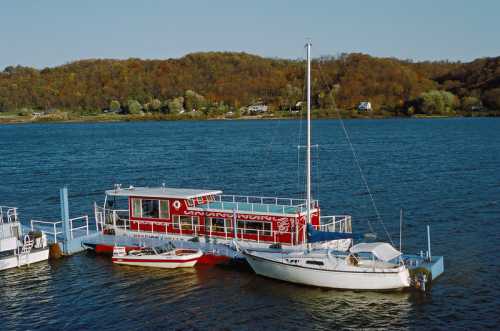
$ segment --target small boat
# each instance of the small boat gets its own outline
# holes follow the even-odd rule
[[[46,236],[44,232],[33,231],[23,235],[21,224],[18,218],[17,208],[13,207],[0,206],[0,270],[4,270],[27,265],[39,262],[49,260],[49,250]]]
[[[112,259],[113,263],[126,265],[147,267],[170,268],[193,267],[203,255],[202,250],[182,249],[175,248],[173,245],[161,247],[148,247],[127,251],[126,247],[122,246],[114,246]]]
[[[282,251],[278,252],[243,250],[243,254],[254,271],[262,276],[295,283],[320,287],[341,289],[360,290],[389,290],[402,289],[410,286],[410,274],[403,261],[400,252],[387,243],[376,242],[378,243],[362,243],[352,246],[348,252],[343,252],[330,250],[292,251]]]

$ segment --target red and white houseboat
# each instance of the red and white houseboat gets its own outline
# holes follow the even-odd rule
[[[230,258],[241,257],[235,248],[234,241],[238,242],[238,247],[251,248],[267,248],[273,245],[278,245],[286,249],[304,248],[306,243],[307,204],[305,199],[225,195],[219,190],[188,189],[163,187],[132,187],[123,188],[116,184],[114,189],[106,191],[104,206],[95,206],[96,227],[99,231],[114,235],[113,240],[105,240],[90,242],[86,245],[100,252],[112,252],[118,238],[155,238],[174,242],[178,246],[179,241],[184,243],[182,247],[202,250],[206,254],[200,259],[199,264],[225,261]],[[346,215],[338,216],[321,216],[318,202],[314,200],[311,203],[311,223],[316,230],[339,232],[351,232],[351,217]],[[345,250],[350,246],[350,239],[342,239],[312,244],[324,247]],[[136,240],[135,244],[120,244],[130,250],[140,245],[140,240]]]

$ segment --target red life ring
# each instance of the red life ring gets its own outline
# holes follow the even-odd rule
[[[173,207],[177,210],[179,210],[181,206],[181,205],[180,201],[177,200],[173,202]]]

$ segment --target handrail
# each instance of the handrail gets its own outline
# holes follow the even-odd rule
[[[224,202],[222,201],[231,202],[254,203],[277,205],[292,206],[298,207],[307,203],[306,199],[283,198],[277,197],[256,196],[234,195],[216,195],[214,201]],[[317,203],[317,200],[313,200],[312,202]],[[275,201],[273,202],[266,202],[264,201]],[[282,201],[286,203],[277,203]],[[254,202],[250,201],[254,199]]]
[[[86,231],[86,235],[89,235],[89,220],[88,215],[78,217],[69,219],[70,231],[71,240],[72,239],[74,239],[74,232],[77,230],[85,229]],[[78,227],[74,227],[74,223],[75,221],[79,221],[84,219],[85,223],[83,226]]]
[[[62,234],[63,234],[63,231],[58,231],[56,227],[60,224],[62,226],[63,221],[56,221],[52,222],[48,221],[44,221],[34,220],[32,219],[30,223],[31,223],[31,231],[35,231],[35,224],[39,224],[52,225],[52,232],[45,230],[44,231],[47,235],[51,235],[54,239],[54,243],[57,243],[57,235]]]
[[[294,214],[305,211],[308,208],[304,205],[288,205],[258,202],[227,201],[210,201],[203,204],[207,209],[224,210],[233,210],[245,212],[262,212],[276,214]],[[244,204],[251,208],[239,208]],[[275,206],[279,208],[272,210],[271,206]],[[230,204],[225,207],[224,203]]]
[[[54,240],[54,244],[58,242],[58,235],[64,235],[63,226],[63,221],[44,221],[31,219],[30,223],[31,227],[31,231],[35,231],[37,227],[48,235],[52,236]],[[86,235],[89,235],[89,219],[87,215],[82,216],[69,219],[69,230],[70,238],[65,239],[74,239],[75,235],[74,234],[75,231],[86,229],[85,230]],[[84,225],[76,227],[73,224],[77,221],[84,221]]]
[[[16,222],[18,219],[17,207],[5,206],[0,206],[0,223],[4,223],[4,214],[6,219],[5,219],[7,223]],[[13,220],[12,218],[13,215]]]
[[[155,222],[139,220],[132,220],[126,219],[127,226],[123,229],[143,234],[151,233],[176,235],[196,236],[202,231],[209,236],[208,237],[229,239],[234,237],[234,227],[230,226],[218,227],[219,231],[214,231],[215,227],[211,225],[204,225],[185,224],[173,222]],[[296,232],[285,232],[268,230],[250,229],[246,229],[238,228],[237,239],[254,240],[242,237],[245,235],[250,235],[257,236],[257,242],[265,242],[272,243],[283,242],[276,240],[278,236],[283,236],[290,235],[290,243],[294,243]],[[130,224],[132,222],[139,224],[151,226],[151,229],[144,229],[130,230]],[[154,225],[164,226],[165,232],[154,231]],[[173,233],[168,231],[169,226],[176,226]],[[273,237],[273,240],[266,240],[266,237]],[[183,226],[189,226],[191,228],[183,228]]]
[[[351,215],[335,215],[333,216],[324,216],[320,217],[320,223],[320,225],[315,226],[315,229],[325,231],[336,232],[341,232],[352,233]],[[321,223],[325,218],[331,221],[328,223]]]

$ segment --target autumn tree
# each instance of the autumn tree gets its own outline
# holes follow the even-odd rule
[[[109,108],[111,111],[116,112],[120,111],[121,107],[121,105],[119,101],[117,100],[112,100],[110,103]]]
[[[483,97],[484,103],[486,107],[492,110],[500,110],[500,88],[494,88],[496,89],[492,89],[485,92]]]
[[[475,107],[479,107],[481,104],[481,102],[479,98],[474,97],[470,96],[467,96],[461,99],[461,109],[464,110],[468,111],[472,110]]]

